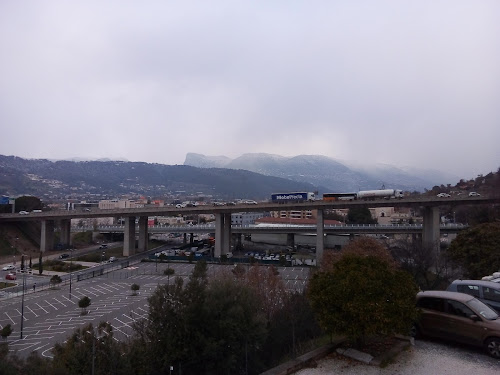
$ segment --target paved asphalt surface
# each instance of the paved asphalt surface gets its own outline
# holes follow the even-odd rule
[[[21,296],[0,299],[0,329],[10,323],[14,331],[8,339],[9,349],[24,357],[28,356],[31,351],[36,351],[43,356],[52,357],[51,350],[57,342],[62,342],[77,329],[90,322],[95,326],[102,321],[107,321],[112,325],[116,339],[120,340],[129,337],[132,333],[132,325],[136,320],[147,316],[148,310],[147,298],[151,295],[159,284],[166,284],[169,278],[162,273],[168,266],[176,271],[170,280],[179,275],[186,283],[193,270],[195,264],[183,263],[138,263],[132,266],[105,274],[101,276],[73,283],[71,298],[68,285],[55,289],[36,290],[35,294],[30,287],[24,297],[24,310]],[[308,279],[309,269],[301,267],[277,267],[288,289],[303,289]],[[91,298],[91,305],[88,309],[89,314],[81,316],[81,310],[78,306],[78,301],[84,296]],[[208,272],[209,276],[224,271],[229,272],[233,266],[209,264]],[[134,282],[141,286],[137,296],[132,295],[131,286]],[[24,316],[22,335],[21,339],[21,316]]]
[[[304,369],[295,373],[295,375],[324,375],[328,374],[357,375],[496,375],[500,374],[500,360],[496,360],[485,354],[479,349],[473,347],[451,344],[443,341],[422,339],[416,341],[415,345],[408,350],[399,354],[395,361],[384,368],[367,365],[334,353],[329,357],[319,362],[317,368]]]

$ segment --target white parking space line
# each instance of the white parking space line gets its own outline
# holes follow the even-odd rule
[[[29,309],[31,313],[35,315],[35,317],[38,317],[38,314],[37,314],[28,306],[25,308]]]
[[[58,309],[48,301],[46,299],[45,302],[57,311]]]
[[[93,292],[88,290],[88,289],[84,289],[82,290],[88,293],[86,294],[90,294],[97,297],[97,296],[100,295]]]
[[[71,303],[76,304],[76,302],[71,299],[69,299],[69,298],[65,296],[60,296],[63,298],[67,301]]]
[[[41,306],[37,303],[35,304],[46,313],[48,313],[48,311],[46,310]]]
[[[5,314],[10,320],[13,324],[15,324],[14,320],[10,317],[8,313],[5,313]]]
[[[53,299],[60,304],[65,307],[67,307],[67,306],[56,298],[54,297]]]
[[[131,335],[120,329],[120,327],[113,325],[113,330],[122,334],[127,337],[128,339]]]

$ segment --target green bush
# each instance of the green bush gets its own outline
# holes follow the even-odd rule
[[[164,275],[173,275],[175,272],[176,271],[172,268],[168,268],[164,270]]]

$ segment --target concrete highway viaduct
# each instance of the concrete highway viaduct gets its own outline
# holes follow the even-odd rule
[[[485,197],[445,198],[417,196],[400,199],[390,199],[343,201],[333,202],[319,201],[296,203],[260,203],[255,205],[239,204],[232,206],[204,206],[177,208],[173,206],[102,210],[96,209],[89,212],[63,211],[49,211],[25,215],[15,214],[0,214],[0,224],[9,222],[30,221],[37,221],[41,223],[41,231],[40,248],[41,252],[53,249],[55,222],[59,221],[60,231],[60,242],[64,245],[70,245],[71,219],[82,218],[114,217],[124,218],[125,222],[123,227],[124,237],[123,255],[127,256],[146,251],[149,236],[148,217],[153,216],[165,216],[205,214],[214,214],[216,219],[214,228],[215,236],[215,257],[230,252],[232,228],[231,223],[231,214],[239,212],[260,212],[290,210],[317,210],[317,217],[315,229],[316,235],[316,259],[319,264],[323,256],[325,231],[330,229],[325,227],[324,220],[324,210],[331,209],[342,209],[354,207],[364,207],[371,208],[392,206],[397,207],[422,208],[423,212],[423,224],[421,228],[422,240],[425,245],[435,246],[439,243],[440,233],[439,206],[479,205],[500,204],[500,197]],[[136,231],[138,231],[138,244],[136,250]],[[349,233],[349,227],[344,227],[345,233]],[[289,228],[289,232],[293,233],[295,229]],[[139,220],[136,228],[136,219]]]

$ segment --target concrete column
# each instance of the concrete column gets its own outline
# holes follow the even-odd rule
[[[123,256],[129,256],[135,254],[135,217],[125,217],[124,235]]]
[[[439,207],[424,207],[423,214],[423,224],[422,243],[424,247],[434,248],[436,255],[439,251],[440,241]]]
[[[139,217],[139,232],[138,251],[140,252],[144,252],[148,250],[148,238],[149,240],[148,231],[148,217],[146,216],[143,216]]]
[[[222,247],[223,242],[223,218],[222,214],[218,213],[216,214],[215,215],[215,240],[214,257],[219,258],[221,257],[223,246]]]
[[[60,223],[60,242],[65,248],[69,246],[70,246],[71,239],[70,235],[71,231],[71,220],[69,219],[62,219]]]
[[[223,214],[223,254],[226,254],[231,252],[231,214]]]
[[[54,246],[54,228],[55,224],[53,220],[42,220],[41,227],[41,233],[40,250],[42,253],[48,250],[53,250]]]
[[[317,223],[316,246],[316,265],[320,265],[323,257],[324,247],[324,221],[323,210],[319,209],[317,211]]]
[[[294,233],[288,233],[287,236],[287,240],[286,244],[287,246],[292,248],[293,250],[294,246]]]

